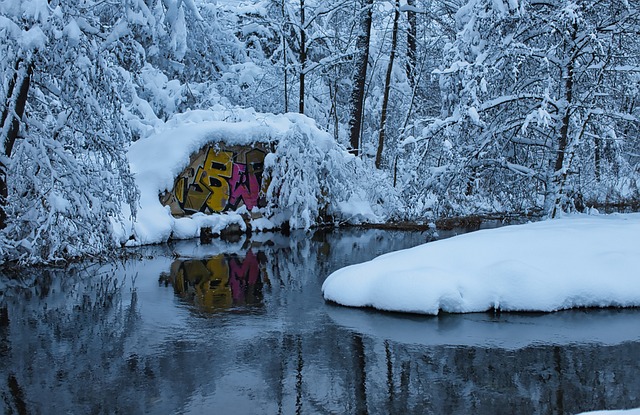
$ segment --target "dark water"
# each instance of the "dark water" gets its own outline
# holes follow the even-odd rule
[[[324,303],[320,289],[325,276],[341,266],[366,260],[382,253],[423,243],[427,236],[420,233],[348,230],[330,233],[227,243],[199,246],[191,242],[140,250],[141,257],[118,265],[83,268],[78,266],[65,271],[33,271],[12,279],[0,278],[0,413],[136,414],[140,413],[179,414],[387,414],[570,414],[594,409],[640,407],[640,310],[571,311],[545,315],[481,314],[428,317],[396,315],[339,307]],[[394,275],[388,275],[388,285],[394,284]]]

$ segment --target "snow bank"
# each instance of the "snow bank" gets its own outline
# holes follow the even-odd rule
[[[233,122],[227,122],[220,119],[225,116],[219,111],[194,111],[171,118],[157,133],[133,143],[128,153],[131,171],[135,178],[140,195],[138,210],[135,222],[127,221],[124,226],[114,226],[116,237],[121,242],[133,237],[127,244],[134,245],[166,242],[169,238],[186,239],[197,237],[202,227],[211,227],[214,232],[218,232],[228,225],[233,223],[245,226],[241,216],[235,213],[211,216],[200,214],[182,218],[173,218],[169,209],[160,203],[159,194],[172,189],[175,179],[189,163],[191,154],[197,151],[208,143],[221,142],[232,145],[247,145],[257,141],[270,142],[279,137],[288,127],[286,120],[278,119],[261,120],[248,114],[238,113]],[[126,219],[129,212],[123,212]]]
[[[636,408],[638,409],[620,410],[607,410],[591,412],[587,412],[579,414],[577,415],[640,415],[640,408]]]
[[[322,287],[325,299],[347,306],[370,307],[383,310],[429,314],[435,315],[440,311],[456,313],[478,312],[494,309],[506,311],[553,311],[578,307],[640,307],[640,214],[603,216],[576,216],[560,219],[475,232],[384,255],[368,262],[340,269],[329,276]]]
[[[171,239],[185,239],[197,237],[202,227],[210,227],[216,232],[233,223],[245,226],[241,216],[234,212],[212,215],[197,214],[182,218],[173,218],[168,208],[161,204],[159,194],[172,189],[175,179],[189,164],[191,155],[209,143],[219,143],[229,146],[248,146],[254,143],[275,144],[276,150],[265,158],[265,175],[269,177],[270,185],[267,194],[268,206],[261,211],[265,217],[257,220],[253,229],[269,229],[288,221],[292,228],[308,228],[314,225],[321,214],[345,221],[382,221],[385,213],[378,202],[386,198],[386,206],[392,206],[387,201],[395,196],[392,188],[375,182],[361,160],[351,155],[327,133],[317,128],[313,120],[298,114],[261,114],[249,109],[229,109],[220,107],[210,110],[198,110],[176,115],[163,124],[155,127],[155,131],[147,137],[133,143],[128,152],[130,166],[140,193],[139,204],[135,221],[131,220],[131,211],[125,210],[120,221],[113,220],[114,235],[119,242],[134,245],[160,243]]]

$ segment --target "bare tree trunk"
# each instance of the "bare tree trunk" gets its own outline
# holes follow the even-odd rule
[[[307,57],[306,42],[305,13],[305,4],[304,0],[300,0],[300,62],[301,70],[300,68],[299,99],[299,113],[304,114],[305,108],[305,77]]]
[[[407,49],[406,72],[408,81],[411,87],[415,86],[415,77],[416,59],[417,45],[416,40],[417,34],[415,4],[415,0],[407,0],[407,18],[408,22],[407,37]]]
[[[2,149],[3,153],[0,159],[0,230],[6,226],[6,214],[5,209],[8,193],[6,160],[10,158],[14,145],[19,133],[20,129],[21,120],[24,114],[29,89],[33,72],[33,64],[20,59],[16,63],[14,76],[9,83],[5,106],[0,120],[1,134],[0,139],[3,145]]]
[[[399,0],[396,0],[395,5],[395,10],[392,33],[392,41],[389,62],[386,74],[384,91],[381,114],[381,120],[378,143],[375,161],[375,165],[378,170],[381,166],[381,162],[385,138],[386,125],[388,105],[391,83],[391,79],[397,44],[397,39],[398,25],[400,13],[400,4]]]
[[[566,104],[561,122],[560,133],[556,158],[554,166],[553,184],[552,189],[554,193],[554,203],[551,213],[552,219],[557,215],[563,192],[562,185],[566,176],[566,172],[564,171],[565,159],[568,144],[569,128],[571,120],[571,108],[573,100],[574,70],[574,59],[573,52],[578,28],[575,22],[572,28],[569,60],[566,67],[566,73],[562,73],[565,83],[564,88]]]
[[[285,26],[287,19],[286,8],[285,0],[282,0],[281,6],[282,18],[283,18],[281,34],[282,38],[283,56],[284,78],[284,111],[285,113],[289,112],[288,103],[288,73],[287,50],[287,45],[285,31]]]
[[[357,52],[355,63],[356,67],[356,71],[351,99],[351,114],[349,122],[350,130],[350,152],[356,155],[360,154],[360,141],[363,111],[365,88],[369,55],[369,49],[372,19],[372,12],[373,0],[362,0],[364,16],[360,22],[360,29],[356,43]]]
[[[331,102],[330,117],[334,119],[328,121],[330,126],[331,121],[333,121],[333,132],[334,138],[337,142],[339,135],[339,125],[338,108],[338,104],[337,100],[338,90],[337,81],[334,79],[329,85],[329,93]]]
[[[598,136],[594,136],[594,160],[595,174],[596,182],[600,183],[601,179],[601,160],[602,138]]]

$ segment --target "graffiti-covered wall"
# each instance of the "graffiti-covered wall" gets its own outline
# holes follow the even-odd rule
[[[263,208],[266,204],[264,196],[267,185],[262,179],[265,157],[268,151],[266,146],[258,143],[251,146],[237,146],[209,145],[192,155],[189,166],[177,177],[172,191],[161,195],[161,202],[166,206],[170,206],[171,212],[174,216],[182,216],[198,212],[213,213],[234,210],[243,205],[249,210],[256,206]]]

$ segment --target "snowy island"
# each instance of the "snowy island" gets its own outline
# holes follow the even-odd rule
[[[640,307],[640,214],[616,214],[612,215],[576,215],[558,219],[480,231],[430,243],[381,256],[369,262],[350,266],[336,271],[327,278],[322,288],[325,299],[342,305],[356,307],[371,307],[379,310],[436,315],[441,312],[454,313],[484,312],[489,310],[547,312],[580,307]]]

